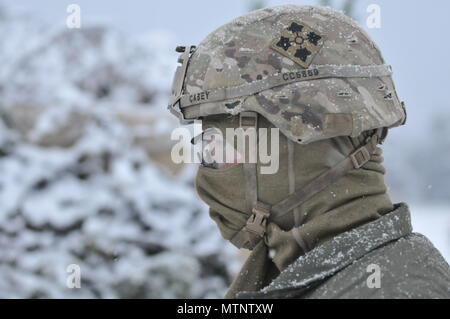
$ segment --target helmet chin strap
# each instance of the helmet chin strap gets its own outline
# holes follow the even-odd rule
[[[305,250],[305,244],[298,231],[298,227],[302,224],[301,216],[299,216],[298,207],[307,200],[338,180],[350,171],[354,169],[359,169],[369,161],[376,148],[377,144],[382,143],[385,136],[386,130],[382,128],[376,130],[366,139],[365,143],[351,153],[343,160],[317,177],[313,180],[297,189],[295,185],[294,158],[294,143],[288,138],[288,179],[290,195],[283,200],[272,206],[266,204],[258,200],[257,187],[257,167],[256,163],[244,163],[246,209],[250,215],[245,226],[232,237],[230,242],[239,248],[244,248],[252,250],[265,236],[267,222],[269,219],[274,222],[288,213],[292,211],[294,214],[294,226],[292,230],[292,234],[301,248]],[[244,112],[240,114],[240,127],[245,128],[257,128],[257,113],[253,112]]]
[[[230,240],[232,244],[239,248],[244,248],[252,250],[260,241],[263,237],[265,233],[267,220],[269,218],[270,210],[270,206],[258,201],[257,184],[257,164],[244,162],[243,166],[245,181],[245,188],[246,208],[247,212],[250,216],[247,221],[246,225]],[[257,134],[258,122],[258,114],[255,112],[240,112],[239,125],[241,129],[255,129]],[[255,145],[249,145],[249,152],[256,152]]]
[[[258,197],[257,190],[257,167],[256,163],[247,163],[244,157],[244,164],[243,164],[245,180],[245,184],[246,192],[245,190],[246,204],[247,211],[250,215],[257,202]],[[258,125],[258,114],[255,112],[242,112],[239,116],[239,122],[240,128],[245,129],[254,129],[256,133],[256,140],[258,137],[257,131]],[[249,152],[256,152],[256,145],[252,145],[249,142]],[[249,158],[251,157],[249,154]]]
[[[290,195],[294,194],[295,190],[295,174],[294,167],[295,151],[294,142],[290,139],[286,137],[287,141],[288,153],[288,173],[289,193]],[[306,245],[299,232],[298,228],[302,223],[302,219],[299,211],[298,206],[293,210],[294,218],[294,226],[292,229],[292,233],[294,238],[303,251],[306,251]]]
[[[317,177],[313,180],[300,188],[283,200],[271,207],[271,219],[275,221],[285,215],[328,186],[334,183],[350,171],[354,169],[359,169],[370,161],[372,155],[375,151],[377,145],[382,143],[385,130],[382,128],[378,129],[366,139],[365,143],[350,154],[343,160]]]

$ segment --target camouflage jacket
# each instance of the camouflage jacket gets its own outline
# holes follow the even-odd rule
[[[412,233],[412,229],[408,207],[401,203],[394,211],[375,221],[337,236],[299,258],[285,270],[267,286],[258,292],[242,292],[237,295],[238,298],[450,298],[450,267],[440,253],[426,237],[416,233]]]

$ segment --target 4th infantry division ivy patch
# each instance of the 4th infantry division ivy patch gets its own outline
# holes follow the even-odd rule
[[[292,60],[304,68],[308,68],[315,56],[323,45],[323,37],[304,23],[300,23],[292,22],[288,28],[282,30],[280,37],[275,39],[271,44],[271,48]]]

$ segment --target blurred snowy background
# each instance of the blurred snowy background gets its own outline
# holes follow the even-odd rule
[[[196,44],[218,26],[252,9],[288,3],[288,1],[137,1],[132,2],[79,0],[82,25],[80,29],[66,28],[67,6],[75,1],[47,0],[36,1],[0,0],[0,297],[38,298],[47,297],[160,298],[221,297],[241,262],[232,246],[222,239],[192,187],[195,167],[174,165],[170,160],[170,131],[178,124],[166,110],[168,92],[177,57],[173,48],[179,44]],[[408,202],[412,210],[414,229],[427,235],[450,261],[450,101],[449,20],[450,3],[444,0],[434,1],[432,6],[423,6],[423,1],[289,1],[298,4],[325,4],[344,10],[364,25],[368,15],[367,6],[372,3],[380,4],[382,22],[381,29],[366,29],[380,46],[388,63],[393,65],[398,92],[408,107],[408,125],[392,131],[384,147],[388,182],[393,200]],[[66,288],[66,267],[70,264],[81,265],[82,289]]]

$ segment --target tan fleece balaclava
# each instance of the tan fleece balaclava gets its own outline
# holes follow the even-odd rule
[[[389,197],[386,193],[382,152],[381,148],[377,148],[369,162],[359,169],[352,170],[336,182],[313,196],[290,213],[275,221],[269,219],[265,236],[252,251],[237,277],[232,284],[226,296],[231,299],[240,291],[256,291],[267,285],[284,269],[301,255],[333,237],[348,230],[377,219],[392,210],[393,206]],[[261,174],[259,168],[262,164],[258,161],[257,189],[259,201],[272,205],[286,198],[291,191],[288,164],[288,147],[294,147],[293,166],[295,189],[298,189],[341,161],[362,144],[365,138],[364,134],[357,138],[339,137],[302,145],[293,142],[290,146],[286,137],[280,133],[279,140],[279,170],[273,174]],[[217,224],[223,237],[229,241],[245,225],[249,215],[246,211],[245,190],[245,182],[242,163],[223,169],[216,169],[199,166],[196,182],[197,192],[210,208],[210,216]],[[239,126],[238,116],[204,118],[203,128],[215,127],[223,131],[226,127],[235,128]],[[258,127],[273,128],[275,127],[259,115]],[[270,133],[268,139],[270,145]],[[296,228],[296,232],[291,231]]]

